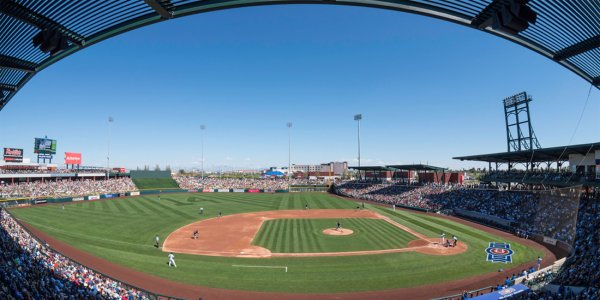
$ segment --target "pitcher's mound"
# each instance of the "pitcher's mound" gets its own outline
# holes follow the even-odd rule
[[[331,228],[323,230],[323,233],[329,235],[349,235],[353,233],[353,230],[344,228],[342,229],[337,230],[334,228]]]

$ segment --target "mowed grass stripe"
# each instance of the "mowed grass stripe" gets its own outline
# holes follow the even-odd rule
[[[373,220],[367,219],[362,220],[358,220],[364,223],[372,229],[370,237],[370,240],[375,242],[379,244],[383,248],[395,248],[393,241],[389,233],[393,236],[395,233],[385,231],[385,224],[381,222],[370,222]]]
[[[200,218],[197,212],[201,205],[211,218],[220,210],[227,213],[241,213],[253,211],[270,210],[274,207],[287,208],[289,195],[261,194],[208,194],[169,194],[176,202],[160,202],[170,208],[195,216],[190,219],[155,205],[156,197],[141,197],[129,200],[146,212],[151,212],[152,216],[145,215],[123,203],[128,212],[126,217],[115,207],[104,212],[102,202],[83,201],[62,211],[59,206],[36,206],[28,208],[11,210],[16,217],[35,226],[62,241],[89,253],[126,267],[183,283],[226,289],[280,292],[315,293],[352,292],[400,288],[439,283],[443,281],[466,278],[497,271],[497,266],[486,262],[481,257],[486,245],[465,234],[481,231],[446,220],[434,221],[417,214],[423,223],[435,227],[452,228],[447,222],[462,230],[459,239],[468,243],[469,249],[466,253],[455,256],[430,256],[412,252],[361,256],[305,258],[280,258],[258,259],[215,257],[192,255],[177,255],[177,263],[182,266],[176,270],[165,267],[165,253],[152,247],[152,237],[158,233],[162,239],[177,228]],[[311,242],[318,252],[349,251],[358,245],[368,244],[362,230],[358,234],[341,237],[324,236],[320,229],[335,227],[335,220],[298,220],[295,228],[301,228],[303,251],[311,251]],[[319,201],[327,208],[334,208],[332,201],[339,207],[353,209],[357,202],[330,197],[326,194],[303,193],[295,196],[296,207],[303,210],[305,201],[313,208],[319,208]],[[514,266],[533,260],[542,253],[515,243]],[[285,275],[277,270],[253,268],[231,268],[231,264],[248,264],[249,260],[261,265],[287,265],[291,271]],[[278,243],[274,225],[270,234],[265,235],[264,241]],[[405,225],[410,222],[382,210],[381,213]],[[410,228],[425,233],[426,229],[410,224]],[[489,234],[485,240],[492,241],[499,238]],[[397,243],[405,234],[399,233],[395,238]],[[152,211],[144,205],[157,209],[164,215]],[[350,221],[342,221],[345,228],[350,226]],[[434,236],[440,236],[436,228]]]
[[[371,229],[370,231],[369,229],[369,234],[365,234],[368,242],[373,248],[378,249],[385,249],[389,248],[383,240],[386,238],[377,230],[373,228],[373,224],[369,224],[368,220],[366,219],[355,219],[356,222],[359,227]]]
[[[259,235],[254,244],[267,248],[274,252],[293,253],[316,252],[336,252],[393,249],[406,247],[409,241],[416,239],[412,235],[383,220],[362,218],[348,218],[350,219],[284,219],[270,220],[264,223],[259,231]],[[321,233],[323,229],[334,227],[337,220],[341,222],[343,228],[352,229],[355,233],[348,236],[331,236]]]
[[[300,233],[300,243],[305,246],[304,247],[306,250],[303,252],[316,252],[315,239],[313,232],[311,230],[309,223],[306,219],[299,219],[300,224],[303,229]]]
[[[394,225],[387,222],[383,223],[377,221],[376,223],[377,228],[387,237],[386,241],[388,241],[391,248],[404,247],[407,245],[408,241],[412,239],[417,239],[413,235],[401,229],[394,226]]]
[[[169,212],[174,215],[188,219],[193,219],[195,216],[190,215],[179,210],[175,209],[168,205],[164,204],[159,200],[154,200],[156,201],[148,201],[149,204],[157,206]]]
[[[134,203],[132,200],[133,199],[122,199],[124,200],[120,200],[125,208],[130,211],[134,211],[139,215],[149,215],[150,213],[149,211],[143,210],[135,204]]]

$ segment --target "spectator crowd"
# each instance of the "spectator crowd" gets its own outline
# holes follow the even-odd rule
[[[291,179],[288,184],[288,179],[284,178],[228,178],[206,177],[205,178],[186,176],[176,176],[175,179],[179,186],[183,189],[257,189],[269,191],[282,190],[287,190],[290,185],[322,185],[326,183],[321,180],[295,179]]]
[[[593,292],[597,297],[600,286],[600,191],[590,191],[581,194],[578,189],[568,189],[541,191],[508,191],[473,189],[460,186],[427,185],[421,186],[413,186],[367,181],[350,181],[337,184],[334,188],[337,193],[350,197],[394,205],[401,205],[435,211],[450,211],[460,209],[500,218],[509,221],[512,230],[518,231],[519,236],[528,236],[538,234],[566,242],[573,245],[573,255],[565,264],[563,269],[553,281],[559,284],[596,288]],[[570,299],[596,299],[587,297]]]
[[[46,245],[34,238],[15,221],[10,214],[0,208],[0,299],[12,300],[45,299],[95,299],[128,300],[149,299],[149,295],[142,291],[127,286],[122,283],[95,272],[74,262],[62,255],[55,252]]]
[[[128,192],[137,190],[136,186],[130,178],[121,178],[94,180],[89,179],[81,180],[69,180],[37,181],[23,182],[7,184],[0,184],[0,198],[37,197],[53,197],[76,196]]]

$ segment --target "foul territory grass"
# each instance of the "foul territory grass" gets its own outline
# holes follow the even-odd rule
[[[225,193],[207,193],[202,194],[163,194],[160,201],[154,196],[95,201],[83,201],[66,205],[64,210],[58,205],[12,209],[11,213],[21,220],[27,222],[58,239],[104,259],[144,272],[165,278],[190,284],[231,289],[307,293],[363,291],[418,286],[474,276],[532,261],[542,253],[515,243],[510,244],[515,251],[513,264],[493,264],[485,261],[484,250],[489,242],[504,240],[477,229],[433,216],[367,205],[367,207],[425,235],[435,237],[444,231],[448,236],[454,234],[469,246],[465,253],[449,256],[432,256],[412,252],[362,256],[331,257],[277,258],[260,259],[254,258],[231,258],[176,254],[178,269],[166,268],[167,254],[153,247],[153,238],[157,233],[163,241],[166,236],[181,226],[206,218],[215,217],[219,210],[225,215],[238,213],[285,209],[303,209],[306,204],[312,208],[331,209],[354,209],[357,203],[319,193],[259,194]],[[236,268],[231,265],[289,266],[287,274],[281,269],[251,268]],[[205,214],[198,215],[199,207],[204,207]]]
[[[253,241],[253,244],[269,249],[273,252],[285,253],[343,252],[402,248],[407,247],[409,241],[417,239],[415,236],[383,220],[360,218],[346,218],[342,219],[282,219],[270,220],[263,223],[257,235]],[[353,234],[336,236],[323,234],[323,230],[335,227],[338,220],[344,229],[353,229]]]

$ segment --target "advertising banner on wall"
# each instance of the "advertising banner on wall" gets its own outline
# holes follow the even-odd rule
[[[217,192],[228,192],[231,190],[227,189],[217,189]]]
[[[64,161],[65,159],[65,164],[70,165],[68,164],[75,165],[81,165],[82,161],[82,157],[81,153],[65,152],[65,156]]]
[[[260,193],[260,189],[248,189],[248,193]]]
[[[202,192],[207,193],[213,192],[213,189],[203,189]]]
[[[100,196],[98,195],[90,195],[92,196],[88,196],[88,200],[96,200],[100,199]]]
[[[138,191],[133,191],[135,192],[130,192],[130,195],[133,196],[139,196],[140,194],[140,192]]]
[[[6,162],[22,162],[23,160],[23,149],[13,148],[4,148],[4,153],[3,157]]]
[[[243,189],[233,189],[233,192],[238,193],[242,193],[246,191]]]

